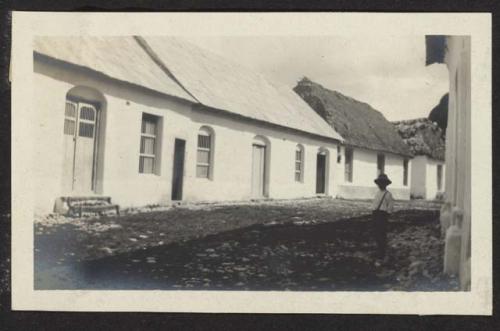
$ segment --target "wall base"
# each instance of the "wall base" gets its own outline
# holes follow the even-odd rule
[[[377,187],[369,186],[340,185],[339,187],[337,196],[341,198],[348,199],[373,199],[378,189]],[[391,188],[389,185],[388,189],[393,195],[394,199],[401,200],[410,200],[410,188]]]

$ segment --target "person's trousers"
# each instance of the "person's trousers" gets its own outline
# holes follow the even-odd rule
[[[387,225],[389,213],[380,210],[376,210],[372,212],[373,218],[372,222],[373,226],[373,232],[377,246],[377,254],[379,258],[384,258],[386,253],[387,243]]]

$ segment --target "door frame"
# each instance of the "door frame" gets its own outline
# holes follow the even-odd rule
[[[328,195],[329,193],[329,177],[330,159],[329,150],[323,147],[319,148],[316,154],[316,177],[315,194],[318,195]],[[325,192],[319,193],[318,192],[318,159],[319,155],[323,155],[324,157],[323,181],[323,191]]]
[[[101,117],[102,111],[101,102],[95,101],[72,95],[67,95],[65,103],[69,101],[76,105],[75,134],[73,137],[74,144],[73,145],[73,155],[71,169],[71,194],[77,193],[74,191],[75,179],[75,172],[76,152],[79,136],[80,108],[81,104],[86,104],[95,108],[95,117],[92,159],[91,180],[89,193],[96,193],[97,189],[97,175],[99,160],[99,153],[101,133]]]
[[[270,188],[271,166],[271,144],[270,140],[266,137],[261,135],[256,135],[253,139],[251,146],[252,146],[251,153],[251,163],[250,190],[250,194],[253,198],[253,191],[252,187],[253,183],[253,146],[257,145],[261,146],[265,148],[264,153],[264,171],[263,175],[264,179],[263,188],[263,194],[260,198],[269,198],[270,194]]]
[[[186,157],[186,140],[181,138],[175,138],[174,143],[172,163],[172,168],[171,191],[171,201],[183,201],[183,191],[184,181]],[[182,164],[180,180],[180,192],[176,190],[176,175],[177,169],[176,165],[177,145],[178,140],[183,145],[182,158]],[[175,193],[175,200],[174,197],[174,192]]]
[[[252,197],[255,198],[265,198],[266,196],[266,178],[267,174],[266,167],[266,161],[267,147],[265,144],[253,143],[252,146],[252,162],[251,183],[251,187]],[[259,149],[263,150],[263,154],[262,155],[263,159],[262,176],[262,190],[258,196],[254,194],[254,186],[253,188],[254,182],[254,164],[255,160],[254,155],[254,150],[256,146]]]

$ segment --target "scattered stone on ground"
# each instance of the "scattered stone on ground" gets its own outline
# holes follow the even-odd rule
[[[374,243],[371,237],[368,212],[369,202],[327,199],[309,199],[297,202],[281,201],[227,205],[208,205],[204,208],[172,208],[168,210],[114,217],[57,220],[48,222],[39,219],[35,224],[36,288],[104,288],[143,289],[157,288],[170,289],[331,290],[445,290],[456,289],[456,280],[446,278],[441,274],[443,242],[439,237],[438,204],[421,201],[398,202],[389,227],[389,246],[388,261],[378,268],[374,264]],[[64,268],[65,280],[55,282],[49,277]]]

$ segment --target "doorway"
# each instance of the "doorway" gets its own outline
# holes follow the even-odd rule
[[[265,196],[265,178],[266,150],[266,146],[256,144],[252,144],[253,148],[252,174],[252,196],[255,198],[261,198]]]
[[[182,139],[175,139],[174,153],[173,166],[172,187],[171,198],[173,200],[182,200],[183,192],[184,163],[185,155],[185,145],[186,141]]]
[[[317,155],[317,164],[316,189],[316,193],[319,194],[325,194],[326,192],[326,153],[320,151]]]
[[[92,194],[95,190],[96,169],[97,161],[96,152],[98,143],[99,117],[100,113],[97,106],[86,102],[78,101],[66,100],[64,120],[64,164],[63,175],[66,191],[76,194]]]

